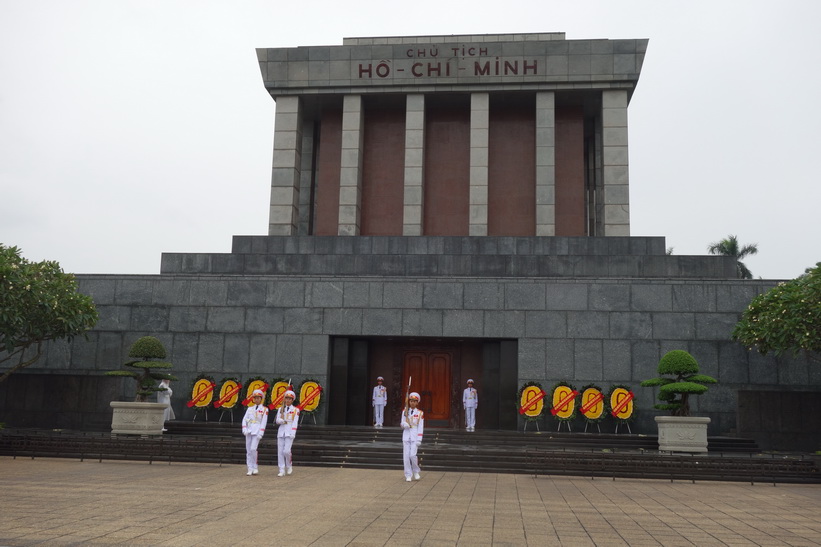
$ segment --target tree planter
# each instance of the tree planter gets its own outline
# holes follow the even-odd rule
[[[112,425],[112,433],[119,434],[161,435],[164,425],[164,411],[167,405],[161,403],[141,402],[123,402],[113,401],[109,403],[113,410]]]
[[[660,451],[681,452],[691,452],[696,453],[707,452],[707,425],[711,422],[710,418],[702,417],[656,416],[655,420],[658,427],[658,442]]]

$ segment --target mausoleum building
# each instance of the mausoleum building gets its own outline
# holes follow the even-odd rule
[[[172,402],[181,420],[194,417],[185,404],[196,377],[290,379],[295,386],[310,379],[322,384],[324,401],[315,418],[319,424],[370,425],[371,392],[376,376],[384,376],[389,395],[385,426],[396,425],[409,376],[431,427],[458,427],[463,421],[461,394],[469,377],[479,391],[477,429],[516,429],[524,426],[517,409],[517,392],[524,383],[613,386],[626,385],[636,394],[634,432],[655,434],[654,390],[639,387],[640,381],[654,377],[660,356],[672,349],[687,349],[719,383],[694,403],[694,412],[711,418],[710,433],[751,435],[766,447],[792,437],[789,429],[763,420],[780,401],[816,401],[821,377],[805,360],[764,358],[731,340],[731,330],[752,298],[776,284],[765,280],[739,280],[731,257],[667,255],[663,236],[635,236],[630,231],[628,109],[644,62],[647,39],[567,39],[563,33],[349,38],[340,45],[257,49],[263,85],[276,102],[269,219],[258,235],[235,235],[230,253],[164,253],[160,275],[80,275],[81,290],[93,297],[101,316],[88,340],[49,344],[47,356],[26,374],[14,375],[0,398],[7,417],[21,425],[104,429],[110,419],[109,399],[126,396],[129,387],[101,374],[122,364],[129,346],[141,335],[154,335],[166,345],[178,380]],[[59,392],[59,413],[45,398]],[[557,428],[547,412],[542,426]]]

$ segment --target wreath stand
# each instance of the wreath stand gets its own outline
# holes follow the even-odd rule
[[[203,413],[204,415],[204,419],[206,423],[208,422],[208,418],[207,407],[197,407],[194,412],[194,416],[191,422],[195,422],[198,414]]]
[[[619,428],[622,423],[626,426],[629,434],[632,434],[630,427],[628,422],[623,422],[619,421],[616,425],[615,432],[617,435],[619,432]]]
[[[595,422],[596,428],[597,426],[598,433],[601,433],[601,430],[598,422]],[[586,420],[584,432],[586,433],[587,431],[588,425],[592,422],[587,422]],[[618,426],[617,427],[618,429]]]
[[[232,407],[228,409],[224,409],[224,408],[221,410],[219,420],[218,418],[218,423],[220,423],[223,417],[226,413],[230,415],[231,421],[232,426],[234,422],[233,415],[233,407],[234,409],[233,405]]]

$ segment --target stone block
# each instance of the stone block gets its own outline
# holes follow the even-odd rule
[[[562,283],[555,284],[546,284],[545,289],[546,302],[545,309],[550,310],[584,310],[588,309],[588,284]]]
[[[234,333],[243,331],[245,327],[245,309],[241,307],[210,307],[207,312],[206,330],[212,332]]]
[[[424,283],[423,288],[423,299],[422,306],[427,309],[462,309],[463,293],[463,283],[439,282],[436,283]]]
[[[333,308],[323,310],[323,329],[321,333],[331,335],[362,335],[362,309],[355,309]]]
[[[264,305],[266,298],[267,286],[264,281],[252,280],[235,280],[227,284],[226,301],[226,305],[245,306],[253,306]]]
[[[401,334],[402,330],[402,311],[395,309],[365,309],[362,314],[362,331],[364,335],[375,336],[397,336]]]
[[[224,334],[220,333],[215,333],[211,334],[200,334],[197,357],[197,370],[204,373],[212,373],[223,370]]]
[[[516,338],[524,331],[525,317],[525,311],[485,311],[485,331],[484,336],[493,338],[502,337]]]
[[[324,308],[335,307],[342,307],[343,303],[343,280],[337,280],[339,281],[315,282],[308,284],[308,305],[312,307]]]
[[[543,339],[521,338],[518,342],[518,358],[519,360],[518,373],[519,378],[526,378],[532,381],[544,381],[546,377],[545,341]]]
[[[227,296],[227,282],[220,280],[213,280],[200,279],[192,281],[190,289],[190,302],[192,305],[215,306],[221,306],[226,304]]]
[[[314,308],[289,308],[284,311],[283,319],[284,325],[283,332],[297,334],[318,334],[323,332],[323,310]]]
[[[252,334],[249,338],[249,370],[254,371],[273,370],[277,344],[277,335],[273,334]]]
[[[567,312],[559,311],[527,311],[525,314],[525,336],[533,338],[563,338],[567,337]]]
[[[169,325],[169,307],[165,306],[132,306],[131,311],[129,325],[129,330],[149,332],[162,332],[167,330]]]
[[[575,340],[574,347],[574,382],[577,382],[576,388],[578,389],[582,387],[581,383],[593,382],[600,382],[604,379],[603,374],[603,361],[602,344],[601,340]]]
[[[456,337],[474,337],[479,338],[483,335],[484,329],[484,312],[477,310],[447,310],[443,312],[443,336]]]
[[[505,309],[526,310],[545,310],[546,295],[544,285],[540,283],[507,283],[505,287]]]
[[[602,364],[603,374],[602,381],[610,384],[621,383],[629,383],[631,378],[632,364],[631,342],[626,340],[602,340]],[[606,392],[610,386],[601,385],[602,389]]]
[[[631,287],[631,311],[672,311],[672,289],[670,285],[662,284],[633,284]]]
[[[250,342],[248,334],[226,334],[224,341],[224,347],[222,371],[227,374],[235,374],[246,375],[249,371],[249,364]]]
[[[274,368],[270,372],[278,376],[291,377],[295,386],[299,386],[299,380],[295,378],[297,372],[302,369],[302,358],[303,336],[297,335],[286,334],[277,336],[276,356],[274,363]]]
[[[551,340],[549,339],[545,341],[545,377],[547,382],[543,387],[548,393],[551,388],[553,383],[560,381],[568,381],[574,379],[574,345],[572,340]]]
[[[588,300],[590,310],[617,311],[628,310],[630,302],[630,290],[629,285],[618,283],[591,283],[589,287]]]
[[[169,330],[173,332],[201,332],[205,331],[206,321],[208,310],[205,306],[189,306],[187,307],[172,307],[169,313]]]
[[[600,339],[606,337],[609,331],[609,318],[607,312],[577,311],[567,311],[567,334],[569,338],[576,339],[591,338]]]
[[[301,281],[291,281],[278,279],[273,281],[268,281],[268,286],[266,302],[266,306],[285,307],[294,307],[306,305],[306,289],[305,282]]]
[[[652,313],[653,337],[657,339],[678,340],[688,340],[692,339],[695,333],[695,325],[694,314],[690,313]]]

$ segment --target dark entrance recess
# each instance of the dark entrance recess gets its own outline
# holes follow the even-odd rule
[[[408,376],[412,377],[411,390],[420,393],[422,399],[420,405],[426,416],[426,428],[464,428],[464,413],[462,407],[462,392],[469,377],[475,380],[480,399],[477,420],[477,429],[516,429],[516,396],[518,376],[517,345],[516,340],[478,339],[355,337],[332,337],[331,342],[328,423],[332,425],[372,425],[371,393],[377,376],[384,376],[389,398],[385,413],[385,426],[397,426],[407,390]]]

